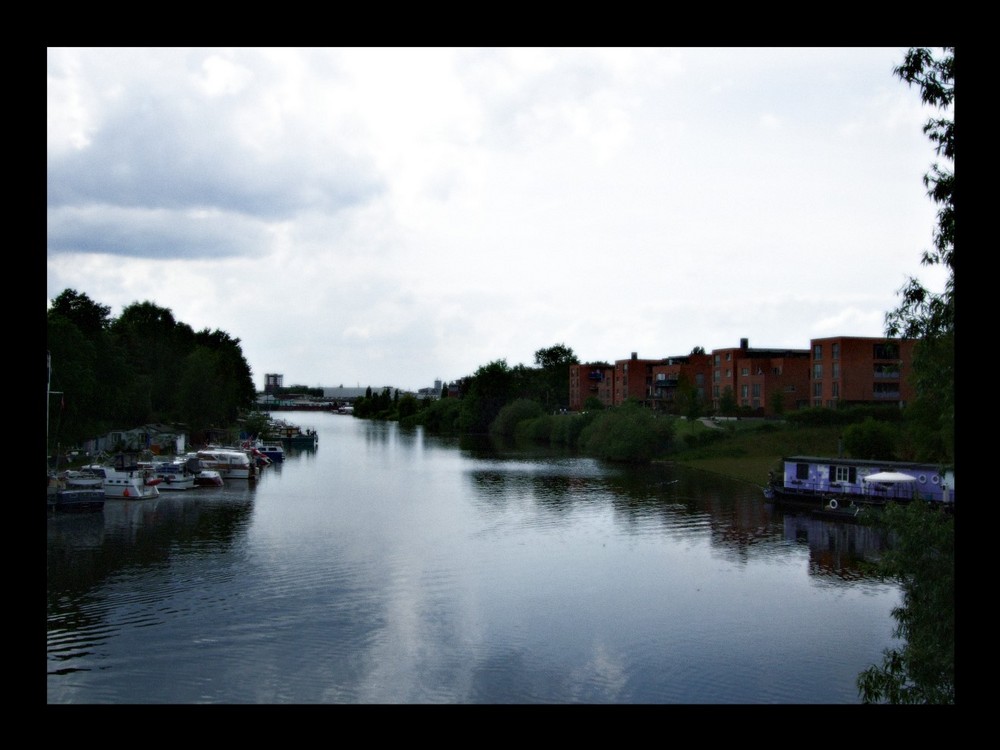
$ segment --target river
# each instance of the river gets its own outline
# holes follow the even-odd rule
[[[878,538],[866,527],[782,512],[764,502],[759,488],[670,464],[630,469],[560,452],[496,449],[489,441],[438,437],[328,412],[281,412],[284,419],[319,431],[318,448],[291,450],[283,463],[266,468],[257,482],[163,494],[151,501],[108,500],[103,512],[50,517],[47,521],[47,703],[64,704],[858,704],[855,677],[894,645],[891,611],[902,600],[898,586],[868,577],[861,563],[879,553]]]

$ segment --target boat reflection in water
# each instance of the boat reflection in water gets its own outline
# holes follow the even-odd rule
[[[870,525],[825,519],[813,513],[786,513],[783,520],[785,540],[807,544],[810,552],[810,572],[835,576],[849,580],[866,577],[872,572],[865,569],[877,560],[885,544],[885,532]]]

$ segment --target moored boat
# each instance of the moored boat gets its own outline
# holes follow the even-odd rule
[[[84,468],[89,471],[96,473],[103,473],[104,480],[103,485],[106,499],[122,499],[131,500],[156,498],[160,494],[157,486],[162,483],[162,479],[154,476],[151,470],[141,468],[133,458],[124,454],[120,454],[115,457],[113,464],[103,465],[95,464]]]
[[[151,472],[153,476],[163,480],[157,487],[162,491],[181,491],[194,488],[196,484],[196,477],[194,473],[188,470],[183,462],[175,458],[171,460],[155,460],[147,462],[139,462],[140,467]]]
[[[268,443],[280,443],[285,446],[304,447],[316,447],[318,443],[318,435],[316,431],[310,428],[304,430],[299,426],[280,419],[273,419],[261,439]]]
[[[224,481],[220,472],[216,470],[207,468],[203,466],[195,454],[187,454],[186,456],[177,458],[183,462],[185,468],[194,478],[194,483],[196,487],[219,487],[224,486]]]
[[[766,497],[778,503],[809,507],[841,515],[856,516],[867,507],[883,507],[888,503],[921,500],[936,504],[953,511],[955,499],[954,471],[934,464],[805,456],[791,456],[784,459],[781,477],[771,477],[764,491]]]
[[[195,452],[195,456],[203,468],[218,471],[224,480],[253,480],[257,473],[257,468],[246,451],[234,448],[229,448],[214,446],[209,446]]]
[[[104,490],[102,485],[93,486],[67,486],[64,478],[50,474],[48,478],[47,491],[47,509],[56,512],[80,512],[99,511],[103,509],[105,498]]]

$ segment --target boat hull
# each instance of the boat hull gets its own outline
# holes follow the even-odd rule
[[[66,489],[59,489],[49,494],[48,499],[48,510],[55,512],[93,512],[102,510],[105,502],[105,495],[102,488],[68,488]]]

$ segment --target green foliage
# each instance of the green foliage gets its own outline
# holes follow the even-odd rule
[[[884,579],[894,579],[902,585],[903,604],[892,611],[896,624],[895,634],[905,645],[884,651],[881,665],[872,666],[860,674],[857,681],[859,694],[865,703],[917,704],[954,704],[955,599],[954,516],[922,501],[888,506],[875,523],[886,532],[890,541],[876,567],[876,572]]]
[[[791,424],[815,426],[848,425],[862,422],[870,418],[880,422],[901,422],[904,417],[904,412],[895,405],[853,405],[832,409],[821,407],[810,407],[797,410],[786,415],[785,420]]]
[[[601,412],[580,434],[580,448],[590,454],[607,460],[634,463],[647,463],[655,457],[665,455],[669,449],[673,432],[672,419],[655,416],[645,408],[628,403],[620,407]]]
[[[588,411],[599,411],[604,409],[604,404],[598,396],[588,396],[583,405],[583,410]]]
[[[541,405],[537,401],[521,398],[504,405],[490,426],[490,435],[509,438],[514,437],[519,422],[541,416],[544,412]]]
[[[891,425],[868,417],[863,422],[850,425],[843,431],[843,443],[846,450],[851,457],[864,460],[896,460],[895,447],[899,430]]]
[[[130,304],[117,319],[111,318],[109,309],[72,290],[66,290],[52,301],[47,312],[47,344],[52,357],[52,391],[62,391],[67,406],[50,425],[54,439],[64,444],[75,444],[117,428],[127,428],[150,422],[187,421],[190,430],[209,425],[225,426],[234,424],[242,410],[251,407],[255,397],[252,376],[237,340],[220,330],[195,333],[189,326],[175,320],[171,311],[148,302]]]
[[[604,408],[583,413],[575,414],[562,414],[553,416],[550,423],[550,444],[568,447],[578,447],[581,434],[588,424],[594,421]]]
[[[908,84],[919,86],[923,103],[942,109],[947,116],[928,120],[924,130],[934,145],[937,155],[944,158],[946,164],[934,164],[923,180],[930,197],[939,207],[934,235],[934,248],[923,252],[922,265],[943,265],[948,273],[943,292],[934,294],[912,276],[899,292],[902,299],[899,307],[886,315],[886,335],[918,339],[913,366],[913,380],[919,399],[930,401],[940,414],[939,425],[945,452],[949,458],[954,455],[954,335],[955,331],[954,262],[955,217],[954,126],[951,111],[954,100],[954,47],[943,47],[938,58],[927,48],[909,49],[903,64],[895,69],[895,74]]]
[[[412,423],[409,419],[406,424],[422,424],[430,432],[438,434],[459,434],[460,428],[461,400],[451,398],[445,398],[434,401],[412,418]]]
[[[574,364],[579,364],[579,360],[572,349],[561,343],[550,347],[537,350],[534,355],[534,361],[541,369],[537,379],[538,387],[534,397],[549,410],[568,407],[569,397],[569,367]]]
[[[486,434],[502,408],[508,402],[511,389],[512,373],[504,358],[480,367],[473,376],[468,379],[466,392],[460,402],[460,427],[462,432],[468,434]]]
[[[543,414],[533,418],[523,419],[516,424],[515,437],[518,441],[529,441],[535,443],[549,445],[553,444],[553,432],[555,425],[564,415]]]

